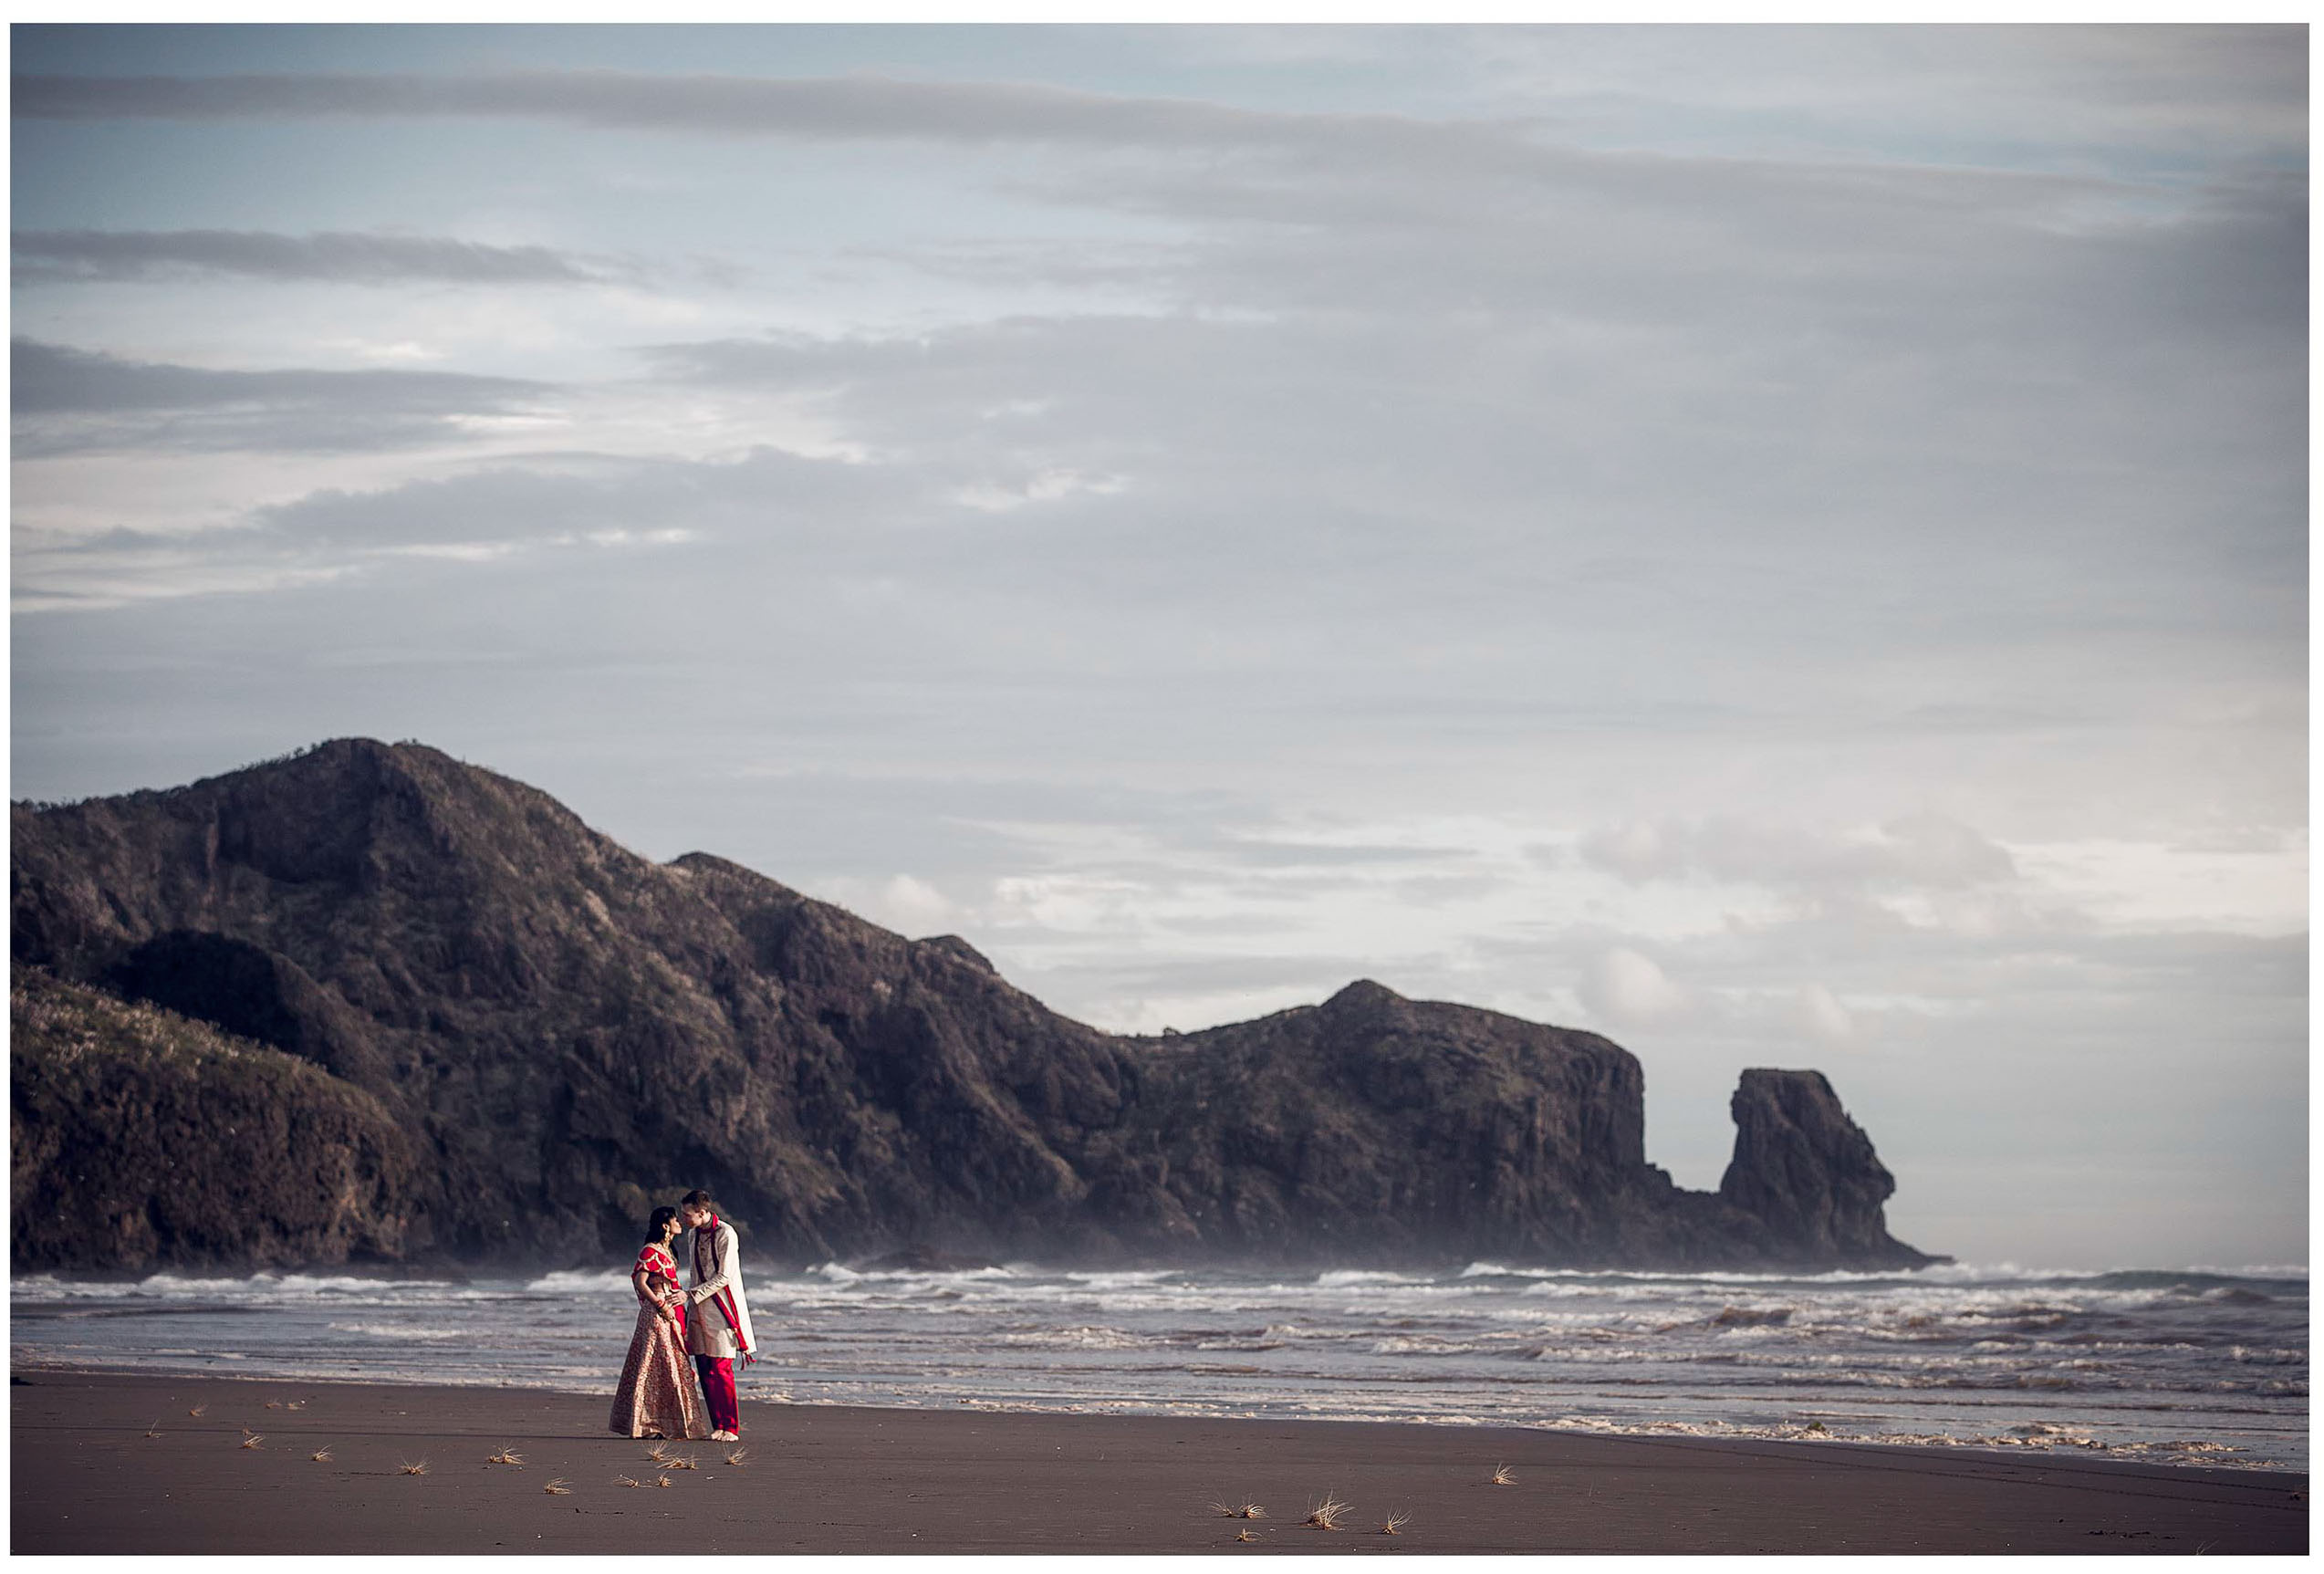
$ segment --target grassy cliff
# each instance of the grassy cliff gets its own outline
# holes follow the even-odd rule
[[[131,1270],[226,1261],[259,1266],[328,1264],[400,1257],[408,1248],[409,1142],[375,1098],[306,1061],[150,1005],[131,1003],[20,966],[11,974],[12,1225],[16,1263],[25,1266]]]

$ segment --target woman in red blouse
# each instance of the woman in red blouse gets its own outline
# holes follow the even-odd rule
[[[610,1423],[610,1431],[628,1437],[707,1438],[710,1429],[703,1402],[687,1356],[685,1334],[685,1304],[670,1244],[682,1229],[675,1208],[661,1207],[651,1214],[644,1244],[630,1277],[641,1307],[637,1324],[615,1396]]]

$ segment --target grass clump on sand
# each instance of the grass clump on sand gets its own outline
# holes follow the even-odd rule
[[[1489,1484],[1500,1486],[1515,1485],[1515,1479],[1512,1468],[1504,1463],[1495,1466]]]
[[[1339,1520],[1352,1506],[1328,1494],[1325,1498],[1312,1506],[1305,1523],[1306,1527],[1329,1531],[1336,1531],[1344,1528]]]
[[[426,1460],[401,1463],[399,1466],[400,1474],[414,1476],[424,1476],[429,1473],[430,1465]]]
[[[1265,1517],[1264,1507],[1252,1502],[1231,1503],[1218,1500],[1211,1505],[1212,1509],[1217,1516],[1233,1518],[1253,1520]]]
[[[486,1462],[491,1464],[521,1466],[523,1463],[522,1456],[515,1452],[512,1445],[505,1445],[500,1452],[488,1456]]]
[[[557,1478],[546,1483],[543,1489],[547,1495],[570,1495],[569,1483],[564,1478]]]
[[[1407,1514],[1391,1511],[1379,1530],[1381,1534],[1393,1536],[1401,1534],[1402,1527],[1409,1522],[1411,1517]]]

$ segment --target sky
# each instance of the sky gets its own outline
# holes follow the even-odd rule
[[[16,27],[12,30],[12,797],[64,799],[194,780],[335,735],[417,740],[541,787],[641,855],[711,850],[912,935],[959,933],[1053,1008],[1120,1032],[1191,1029],[1318,1001],[1353,979],[1611,1036],[1645,1068],[1648,1156],[1690,1187],[1717,1184],[1742,1068],[1821,1068],[1898,1178],[1891,1228],[1923,1249],[2027,1266],[2304,1265],[2308,1258],[2308,42],[2303,27]]]

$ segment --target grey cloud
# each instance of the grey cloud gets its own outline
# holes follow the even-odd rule
[[[16,77],[13,109],[17,117],[57,120],[520,117],[604,128],[977,144],[1016,141],[1089,149],[1292,155],[1290,162],[1253,166],[1244,179],[1194,182],[1159,172],[1124,183],[1113,171],[1076,190],[1128,205],[1187,206],[1277,226],[1311,222],[1325,204],[1372,234],[1419,219],[1474,218],[1473,198],[1495,191],[1503,216],[1571,225],[1570,199],[1683,203],[1715,187],[1735,204],[1712,225],[1767,206],[1780,209],[1791,250],[1809,253],[1843,235],[1863,238],[1862,204],[1903,193],[1924,214],[2047,213],[2062,198],[2120,191],[2102,179],[1798,164],[1776,160],[1686,159],[1550,146],[1527,120],[1434,120],[1382,113],[1288,113],[1188,99],[1110,95],[1042,85],[845,78],[793,79],[581,71],[429,76],[402,74],[179,77]],[[1668,235],[1681,243],[1702,229],[1682,221]],[[1350,209],[1344,193],[1360,188],[1370,200]]]
[[[1924,813],[1889,821],[1877,839],[1860,839],[1721,818],[1633,825],[1586,834],[1578,849],[1585,862],[1635,881],[1701,878],[1766,884],[1784,889],[1899,887],[1955,889],[2010,881],[2017,870],[2007,850],[1969,827],[1933,813]]]
[[[1120,98],[1054,87],[878,78],[790,79],[578,71],[432,76],[407,75],[234,75],[200,78],[16,76],[13,82],[13,113],[19,118],[85,120],[130,118],[183,120],[526,117],[605,128],[668,130],[715,134],[1054,141],[1120,146],[1245,145],[1293,119],[1185,100]]]
[[[134,360],[20,337],[11,341],[13,422],[17,459],[100,450],[136,449],[336,453],[371,451],[464,440],[463,419],[534,414],[557,391],[551,385],[526,380],[417,370],[218,370]]]
[[[1965,379],[1921,355],[1856,406],[1835,396],[1861,366],[1822,385],[1806,366],[1741,398],[1754,368],[1696,363],[1618,334],[1568,333],[1487,315],[1412,325],[1102,318],[1023,320],[909,341],[729,341],[658,349],[658,372],[695,386],[777,389],[815,397],[842,427],[872,445],[958,466],[1053,466],[1129,478],[1123,495],[1071,513],[1174,518],[1167,530],[1063,531],[1043,572],[1133,571],[1157,595],[1182,585],[1217,610],[1221,563],[1252,587],[1343,580],[1342,611],[1391,614],[1408,654],[1416,608],[1535,598],[1544,617],[1641,629],[1680,592],[1691,627],[1731,630],[1737,650],[1765,650],[1755,619],[1814,587],[1861,578],[1862,599],[1818,598],[1836,648],[1983,638],[1999,651],[2014,631],[2087,619],[2189,620],[2247,629],[2258,596],[2286,583],[2279,568],[2256,560],[2233,599],[2211,595],[2216,575],[2195,575],[2195,597],[2123,599],[2107,581],[2162,552],[2212,558],[2246,541],[2279,555],[2299,537],[2288,503],[2256,499],[2224,528],[2193,531],[2180,487],[2223,468],[2247,485],[2283,468],[2186,453],[2185,412],[2121,381],[2092,396],[2113,412],[2051,410],[2002,432],[1973,360]],[[1604,532],[1616,529],[1632,545],[1633,560],[1619,582],[1590,581]],[[2125,427],[2159,433],[2131,465],[2151,469],[2155,485],[2120,486]],[[1749,560],[1726,562],[1718,541],[1729,529],[1751,532]],[[2117,542],[2141,541],[2140,558],[2090,554],[2100,527]],[[2222,440],[2260,453],[2269,442],[2221,424]],[[1963,705],[1965,697],[1918,693],[1907,706]],[[1464,566],[1485,556],[1500,567],[1481,585]],[[1940,436],[1947,424],[1992,424],[1996,433]],[[1648,695],[1624,694],[1609,708],[1638,714]],[[2020,690],[2012,708],[2039,713],[2042,696]],[[1724,697],[1697,688],[1691,703],[1715,712]],[[1256,512],[1270,521],[1258,534],[1234,523]],[[1918,458],[1934,435],[1947,463]]]
[[[1003,969],[1011,979],[1038,995],[1106,1000],[1119,1007],[1143,997],[1168,996],[1187,1000],[1261,993],[1283,997],[1282,1006],[1318,1003],[1366,974],[1365,958],[1270,955],[1261,952],[1223,956],[1119,960],[1049,959],[1058,954],[1022,954],[1025,959]],[[978,944],[993,946],[996,959],[1018,953],[1019,941],[1003,931]],[[1188,1020],[1175,1025],[1188,1031],[1220,1025],[1215,1020]]]
[[[1348,28],[1162,27],[1088,34],[1140,58],[1247,72],[1256,65],[1370,63],[1422,84],[1431,99],[1520,113],[1611,144],[1751,145],[1960,163],[1983,154],[2081,164],[2109,154],[2173,166],[2154,154],[2196,148],[2295,156],[2306,139],[2306,47],[2298,27],[1766,27],[1750,28],[1433,26]],[[1202,135],[1201,106],[1166,99],[1119,101],[1039,87],[864,78],[751,83],[721,77],[651,78],[611,71],[432,78],[377,75],[18,78],[16,113],[61,117],[403,114],[528,114],[604,124],[667,125],[723,131],[818,130],[884,136],[939,114],[962,135],[1166,137]]]
[[[1311,866],[1391,866],[1417,862],[1429,862],[1462,856],[1466,850],[1459,848],[1324,842],[1287,841],[1263,838],[1237,839],[1224,841],[1220,850],[1238,862],[1267,868],[1293,868]]]
[[[1707,1010],[1721,998],[1815,983],[1910,1039],[1952,1038],[2006,1019],[2013,1031],[2090,1050],[2204,1034],[2256,1047],[2269,1044],[2268,1027],[2305,1003],[2307,935],[2248,935],[2181,927],[2146,932],[2109,932],[2083,915],[2038,910],[2002,915],[1975,930],[1912,922],[1867,903],[1680,937],[1645,939],[1600,925],[1551,922],[1528,933],[1499,933],[1473,941],[1472,950],[1501,969],[1526,963],[1556,975],[1583,977],[1614,949],[1643,951]],[[1725,1006],[1728,1027],[1757,1032],[1748,1004]]]
[[[228,230],[129,231],[17,231],[11,238],[17,283],[49,280],[172,278],[202,274],[378,285],[420,282],[505,285],[573,285],[603,282],[613,276],[610,265],[537,245],[498,246],[445,237],[327,232],[301,235]]]
[[[275,535],[317,544],[394,544],[422,536],[440,542],[494,541],[575,533],[749,530],[758,534],[828,523],[839,510],[880,497],[889,480],[844,464],[759,449],[738,460],[707,464],[581,454],[496,464],[461,475],[368,491],[325,491],[260,511],[255,521]]]
[[[815,554],[817,539],[849,528],[857,507],[877,506],[886,480],[854,467],[761,450],[737,461],[701,464],[578,453],[539,456],[526,464],[497,463],[453,476],[363,491],[328,489],[254,511],[233,526],[170,534],[120,528],[86,535],[19,534],[13,591],[20,612],[52,611],[184,593],[186,582],[222,594],[275,587],[307,587],[352,570],[464,573],[484,562],[537,559],[539,553],[631,552],[693,546],[705,537],[744,535],[745,555]]]

